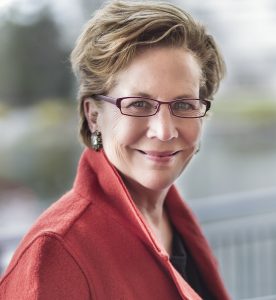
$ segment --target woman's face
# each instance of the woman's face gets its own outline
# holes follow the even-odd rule
[[[168,105],[161,105],[157,114],[149,117],[134,117],[122,115],[116,106],[104,101],[99,109],[93,102],[86,101],[87,116],[98,112],[96,123],[89,125],[92,130],[98,129],[102,133],[103,147],[107,157],[122,175],[127,186],[133,186],[158,191],[168,188],[182,172],[194,154],[198,147],[202,126],[202,119],[184,119],[171,115]],[[199,94],[201,71],[200,67],[193,55],[181,48],[154,48],[142,52],[134,59],[130,65],[118,74],[115,87],[107,95],[116,98],[130,96],[145,96],[162,101],[169,102],[177,98],[198,98]]]

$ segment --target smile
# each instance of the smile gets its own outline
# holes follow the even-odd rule
[[[162,163],[166,162],[170,162],[180,151],[145,151],[137,149],[138,152],[142,154],[148,159],[155,162],[162,162]]]
[[[158,157],[169,157],[174,156],[181,151],[166,151],[162,152],[156,151],[147,151],[137,150],[141,153],[149,156]]]

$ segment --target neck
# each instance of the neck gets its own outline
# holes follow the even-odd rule
[[[130,194],[137,207],[143,216],[149,227],[156,238],[163,247],[164,247],[168,254],[171,254],[172,240],[172,226],[170,222],[169,218],[164,205],[165,201],[169,188],[159,191],[149,190],[135,182],[132,182],[128,180],[124,180]]]
[[[164,210],[164,204],[169,188],[162,190],[157,191],[148,189],[135,182],[128,180],[124,180],[130,194],[137,207],[144,217],[153,224],[158,225],[162,219]]]

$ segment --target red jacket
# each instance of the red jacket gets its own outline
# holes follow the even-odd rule
[[[136,207],[118,173],[108,161],[103,153],[87,149],[81,158],[76,179],[73,188],[58,201],[45,211],[22,241],[0,283],[0,300],[53,300],[57,299],[82,300],[90,299],[111,300],[123,299],[128,300],[164,300],[193,299],[201,299],[184,280],[170,263],[168,255],[160,246],[151,233],[141,214]],[[182,237],[207,285],[214,295],[214,299],[225,300],[229,298],[224,288],[211,252],[197,222],[189,209],[181,199],[173,186],[169,191],[165,204],[172,222]]]

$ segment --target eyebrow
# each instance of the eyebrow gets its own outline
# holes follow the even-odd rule
[[[187,99],[198,99],[198,97],[191,96],[191,94],[183,94],[181,95],[170,99],[166,99],[166,100],[170,100]],[[142,92],[134,92],[135,97],[136,96],[143,97],[147,98],[156,99],[156,98],[149,94]]]

